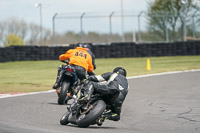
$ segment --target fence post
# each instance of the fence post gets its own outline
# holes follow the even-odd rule
[[[165,16],[165,20],[166,32],[166,42],[170,42],[169,41],[168,29],[168,25],[167,21],[166,21],[168,16]]]
[[[80,22],[81,34],[81,42],[83,42],[83,27],[82,20],[85,14],[85,11],[80,17]]]
[[[115,12],[114,11],[110,13],[112,14],[109,15],[109,22],[110,34],[110,43],[112,40],[112,20],[111,19],[113,15]]]
[[[53,16],[52,20],[53,26],[53,45],[57,44],[56,43],[55,36],[55,19],[57,15],[57,14],[56,12]]]

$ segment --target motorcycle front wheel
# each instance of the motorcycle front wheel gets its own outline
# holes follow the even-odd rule
[[[106,108],[106,105],[104,101],[102,100],[97,100],[97,101],[93,103],[93,108],[88,112],[90,113],[85,114],[81,114],[77,117],[77,121],[76,121],[78,126],[83,128],[87,128],[89,125],[93,124],[96,120],[103,112]]]
[[[70,122],[68,120],[69,112],[67,112],[61,117],[60,122],[60,124],[62,125],[66,125]]]
[[[70,86],[70,81],[66,80],[64,81],[63,81],[60,92],[59,91],[58,98],[58,104],[60,104],[61,105],[66,103],[67,105],[67,100],[66,102],[67,98],[67,93]]]

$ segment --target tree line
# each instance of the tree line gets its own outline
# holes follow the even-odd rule
[[[77,43],[82,41],[81,38],[84,38],[84,42],[97,43],[105,43],[114,42],[121,42],[122,38],[121,35],[120,35],[116,33],[111,36],[108,34],[99,33],[95,32],[91,32],[80,34],[82,33],[76,33],[72,31],[66,31],[68,32],[62,34],[57,32],[53,38],[53,32],[49,29],[45,29],[47,28],[42,27],[42,41],[41,38],[40,26],[36,24],[30,23],[30,24],[21,19],[22,20],[20,20],[16,18],[11,18],[1,22],[0,23],[0,44],[4,46],[17,45],[43,45],[41,46],[50,45],[54,45],[53,43],[53,39],[54,37],[56,41],[56,45],[63,44],[72,44]],[[126,39],[127,41],[131,41],[132,42],[133,37],[132,33],[125,33]],[[83,37],[80,36],[82,35]]]
[[[41,40],[40,39],[40,26],[37,25],[32,23],[28,24],[27,22],[22,19],[12,18],[10,18],[1,22],[0,23],[0,44],[7,46],[8,45],[36,45],[40,44]],[[51,32],[49,29],[43,28],[43,36],[44,36],[42,40],[43,40],[44,44],[49,44],[52,36]]]

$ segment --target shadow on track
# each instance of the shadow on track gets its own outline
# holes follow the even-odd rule
[[[66,105],[66,106],[71,104],[65,104],[61,105],[57,103],[47,103],[53,105],[57,105],[61,106]]]
[[[112,127],[98,126],[92,126],[92,125],[86,128],[81,128],[76,125],[63,125],[61,126],[66,126],[67,128],[67,126],[81,129],[113,129],[111,130],[116,129],[118,129],[116,127]]]

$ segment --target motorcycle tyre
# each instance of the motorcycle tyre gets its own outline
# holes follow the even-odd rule
[[[67,92],[70,86],[70,81],[66,80],[67,81],[63,81],[60,92],[58,95],[58,104],[63,105],[63,104],[67,104],[68,101],[66,101],[67,97]]]
[[[61,117],[60,122],[60,124],[62,125],[66,125],[70,122],[68,120],[69,112],[67,112]]]
[[[96,120],[103,112],[106,108],[106,105],[104,101],[103,100],[99,100],[95,102],[96,104],[96,106],[91,110],[90,111],[83,119],[79,120],[79,118],[81,115],[76,118],[78,118],[76,122],[77,122],[78,127],[85,128],[86,128],[90,125],[94,123]]]

